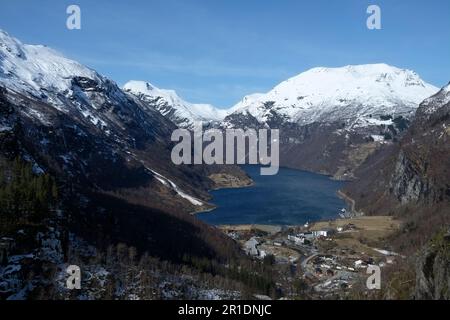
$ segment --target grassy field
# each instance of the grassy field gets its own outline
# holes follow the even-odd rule
[[[332,237],[339,248],[347,248],[362,253],[370,253],[376,255],[380,254],[372,249],[375,248],[385,248],[388,244],[386,239],[400,228],[401,222],[389,216],[367,216],[350,219],[344,219],[327,222],[321,222],[314,224],[311,228],[311,230],[320,230],[326,228],[331,228],[335,229],[339,227],[343,227],[349,224],[353,224],[355,228],[338,234]]]

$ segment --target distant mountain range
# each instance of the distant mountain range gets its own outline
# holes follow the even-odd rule
[[[383,146],[399,139],[407,128],[421,102],[437,92],[437,88],[423,81],[415,72],[381,64],[350,66],[339,68],[314,68],[283,82],[265,94],[255,94],[245,97],[236,105],[227,110],[218,109],[211,105],[187,103],[172,90],[159,89],[148,82],[130,81],[121,89],[112,81],[77,62],[66,58],[57,52],[44,46],[23,44],[2,30],[0,36],[0,83],[6,88],[11,100],[19,104],[31,99],[32,103],[26,103],[29,107],[17,109],[17,114],[41,129],[40,133],[33,136],[42,151],[51,147],[53,139],[57,136],[48,137],[41,128],[51,131],[62,118],[69,122],[60,124],[65,131],[69,126],[80,140],[90,133],[93,137],[88,143],[98,141],[97,148],[104,149],[108,144],[108,151],[96,152],[113,165],[119,164],[118,157],[127,165],[135,163],[146,168],[148,175],[158,180],[158,174],[171,176],[188,190],[193,186],[188,181],[202,181],[202,168],[181,168],[169,165],[170,131],[177,127],[192,128],[195,121],[205,121],[218,128],[272,128],[281,130],[281,165],[309,170],[332,175],[339,179],[353,179],[355,170],[374,152]],[[77,141],[77,146],[63,151],[59,142],[55,146],[55,161],[69,172],[79,171],[88,181],[93,182],[89,160],[82,152],[85,147],[81,141]],[[208,198],[198,190],[206,191],[212,182],[206,180],[202,188],[194,184],[192,199]],[[14,127],[11,119],[1,119],[2,130]],[[184,179],[183,174],[191,175],[194,171],[199,176],[195,179]],[[150,157],[157,149],[162,151]],[[193,205],[200,202],[188,201]]]
[[[224,121],[224,126],[234,126],[233,119],[247,117],[251,122],[253,118],[260,124],[267,124],[273,118],[281,118],[288,122],[304,125],[316,122],[345,122],[347,127],[368,126],[382,123],[380,116],[390,115],[394,117],[398,116],[409,117],[414,113],[420,102],[438,91],[436,87],[425,82],[413,71],[401,69],[384,64],[347,66],[340,68],[314,68],[281,83],[266,94],[257,93],[245,97],[234,106],[228,109],[220,109],[208,104],[192,104],[183,100],[172,90],[159,89],[147,82],[139,81],[130,81],[122,88],[146,101],[155,103],[160,112],[179,125],[185,127],[191,126],[193,121]]]
[[[147,102],[154,104],[160,113],[181,127],[192,128],[194,121],[201,121],[209,123],[218,128],[269,128],[281,130],[281,164],[290,167],[310,170],[332,175],[339,179],[352,179],[354,170],[374,151],[381,145],[397,139],[406,128],[421,102],[438,91],[436,87],[423,81],[414,71],[402,69],[384,64],[370,64],[330,68],[314,68],[281,83],[266,94],[257,93],[245,97],[234,106],[226,110],[221,110],[209,105],[192,104],[184,101],[173,91],[159,89],[146,82],[132,81],[124,85],[124,90]]]
[[[0,132],[13,134],[19,122],[24,131],[20,153],[30,159],[40,171],[54,170],[96,189],[106,190],[143,186],[154,196],[153,206],[167,210],[180,210],[180,202],[183,210],[194,211],[210,206],[205,202],[209,197],[207,190],[216,186],[208,177],[213,167],[174,166],[170,160],[172,144],[169,136],[182,123],[170,121],[175,120],[162,110],[162,99],[167,99],[166,105],[174,108],[196,108],[208,117],[202,106],[184,103],[174,92],[152,88],[152,93],[161,95],[152,102],[148,95],[141,99],[121,89],[112,81],[93,70],[65,57],[56,51],[40,45],[26,45],[0,30],[0,86],[4,87],[3,98],[14,106],[9,114],[0,118]],[[145,88],[150,91],[150,85],[145,84]]]

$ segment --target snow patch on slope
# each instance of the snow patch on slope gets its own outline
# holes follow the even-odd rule
[[[148,167],[141,161],[141,162],[148,171],[150,171],[157,180],[166,187],[167,187],[173,190],[181,197],[188,201],[193,205],[198,206],[202,206],[203,202],[200,200],[194,197],[189,195],[183,191],[172,181],[171,180],[152,169]]]
[[[179,196],[187,200],[192,204],[196,206],[202,206],[203,202],[194,197],[191,196],[182,191],[174,182],[155,171],[148,168],[147,167],[148,170],[152,172],[152,173],[158,181],[164,185],[164,186],[172,188]]]

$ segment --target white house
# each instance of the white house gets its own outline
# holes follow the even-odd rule
[[[289,240],[293,242],[297,245],[299,245],[304,244],[305,238],[300,236],[295,236],[290,235],[288,236],[288,240]]]
[[[313,231],[313,236],[317,238],[318,237],[329,237],[335,233],[336,232],[332,229],[325,229],[323,230]]]
[[[354,262],[354,267],[357,268],[361,268],[363,266],[363,262],[362,260],[358,260]]]
[[[314,238],[315,237],[319,237],[324,236],[322,237],[327,237],[327,232],[323,230],[318,230],[320,231],[313,231]]]
[[[259,254],[257,247],[259,243],[254,236],[251,239],[247,241],[244,245],[244,249],[247,254],[253,256],[258,256]]]

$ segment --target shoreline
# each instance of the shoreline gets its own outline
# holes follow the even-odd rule
[[[201,209],[193,211],[189,213],[190,215],[194,216],[198,214],[204,213],[208,213],[213,211],[218,208],[218,207],[212,204],[209,204],[213,206],[212,208],[205,209]]]
[[[352,217],[356,217],[363,216],[365,215],[357,211],[356,208],[356,201],[346,194],[341,190],[338,190],[337,193],[338,196],[342,199],[348,204],[350,204],[351,216]]]
[[[223,231],[250,231],[254,230],[265,231],[271,233],[277,233],[287,229],[302,227],[305,225],[276,225],[254,224],[224,224],[222,225],[215,225],[213,226]],[[379,216],[362,216],[345,218],[345,219],[340,218],[329,220],[320,220],[309,223],[308,229],[313,230],[318,228],[316,227],[322,227],[322,225],[327,224],[331,222],[338,225],[349,223],[369,223],[376,220],[383,219],[389,219],[393,221],[401,221],[391,216],[385,216],[381,215]]]
[[[215,191],[230,189],[241,189],[250,187],[255,186],[255,181],[254,183],[253,178],[251,183],[247,185],[237,186],[228,186],[218,187],[211,189],[208,190],[208,192]]]
[[[251,182],[251,183],[247,185],[237,186],[229,186],[219,187],[211,189],[208,190],[208,193],[212,191],[216,191],[230,189],[241,189],[251,187],[255,185],[255,183],[252,179]],[[189,213],[191,215],[195,215],[203,213],[208,213],[213,211],[217,209],[219,207],[218,206],[212,203],[207,202],[206,205],[208,205],[212,206],[211,208],[203,209],[196,210]]]

